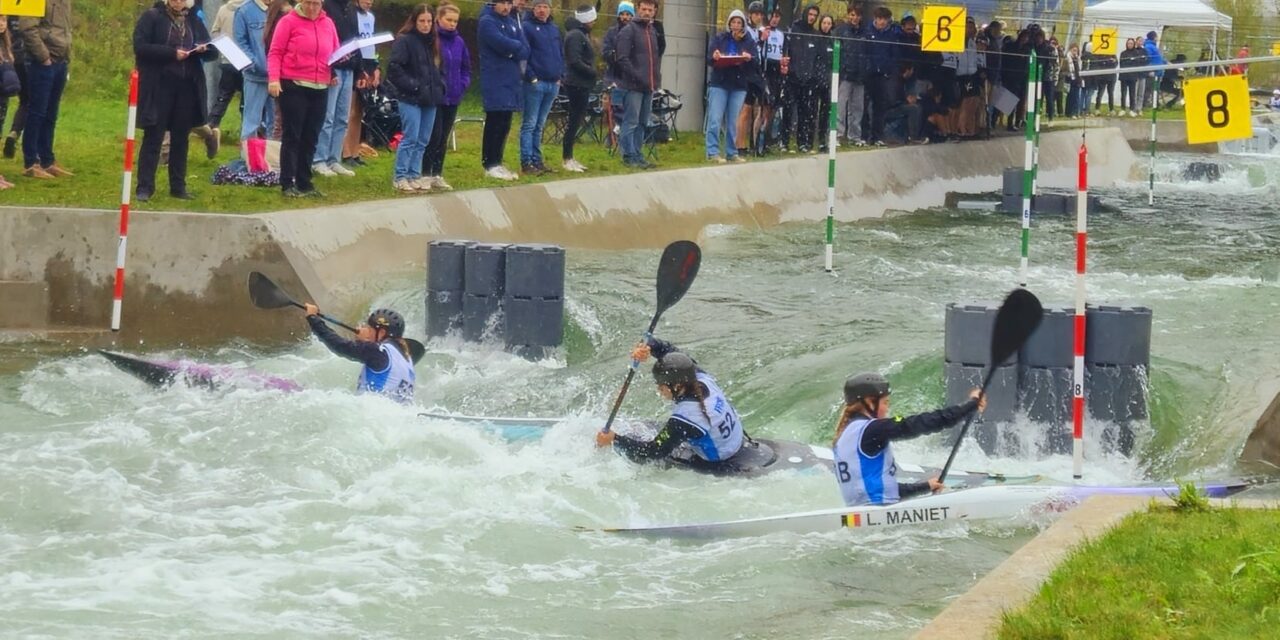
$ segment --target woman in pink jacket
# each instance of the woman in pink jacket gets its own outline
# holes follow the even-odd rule
[[[280,105],[283,130],[280,161],[280,186],[285,197],[321,196],[312,183],[311,159],[314,155],[327,104],[327,89],[335,80],[328,61],[339,45],[335,23],[323,12],[321,0],[300,0],[294,11],[281,18],[272,35],[268,51],[268,92]]]

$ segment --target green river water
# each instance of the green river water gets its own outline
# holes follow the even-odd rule
[[[624,375],[626,353],[651,315],[656,251],[574,252],[568,253],[568,345],[554,361],[530,363],[491,347],[435,342],[419,371],[418,408],[350,393],[356,369],[313,341],[282,350],[244,344],[152,354],[248,367],[295,379],[309,390],[294,395],[252,390],[150,389],[91,354],[14,343],[0,346],[0,636],[10,637],[819,638],[908,636],[1031,537],[1043,521],[961,525],[873,533],[789,534],[698,544],[630,539],[573,528],[687,522],[777,514],[839,505],[836,483],[823,472],[739,480],[639,467],[590,444]],[[940,404],[944,303],[998,298],[1017,283],[1018,221],[998,214],[938,209],[838,227],[835,277],[822,272],[821,225],[708,229],[701,273],[687,297],[665,315],[656,334],[676,342],[719,377],[753,435],[828,443],[844,377],[867,368],[891,375],[896,411],[928,410]],[[1134,457],[1104,456],[1090,439],[1084,483],[1106,484],[1229,476],[1268,386],[1279,380],[1280,165],[1275,158],[1235,158],[1219,184],[1183,183],[1177,171],[1191,156],[1162,158],[1157,205],[1145,205],[1145,185],[1123,185],[1100,192],[1118,210],[1091,219],[1090,301],[1142,303],[1154,309],[1151,424],[1141,425]],[[1034,221],[1030,286],[1048,306],[1072,303],[1074,219],[1041,219]],[[540,440],[510,443],[495,433],[415,416],[431,405],[469,414],[567,416]],[[1069,457],[1025,455],[989,458],[968,442],[957,466],[1071,481]],[[384,293],[361,301],[405,309],[415,335],[423,324],[421,274],[393,274]],[[941,436],[901,443],[898,459],[940,467],[950,442]],[[658,417],[664,405],[642,377],[624,405],[628,416]],[[275,310],[281,321],[303,323],[299,313]]]

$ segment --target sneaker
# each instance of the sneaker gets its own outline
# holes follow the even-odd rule
[[[305,190],[300,190],[301,196],[307,198],[323,198],[324,194],[318,190],[313,187],[313,188]]]
[[[539,162],[534,165],[540,175],[550,174],[555,173],[555,170],[548,167],[542,162]]]
[[[340,163],[335,162],[328,165],[329,170],[335,174],[340,176],[351,177],[357,175],[353,171],[344,166]]]
[[[729,159],[730,162],[735,163],[746,163],[748,159],[741,154],[739,154]]]
[[[883,141],[879,140],[877,140],[871,145],[881,148],[886,147],[886,145]]]
[[[15,157],[16,153],[16,137],[12,135],[8,135],[5,139],[3,147],[3,157],[7,159],[11,159]]]
[[[418,192],[430,192],[434,185],[434,181],[429,177],[420,177],[410,181],[410,182]]]
[[[23,176],[30,178],[46,180],[55,178],[56,177],[46,171],[38,165],[33,165],[25,169],[22,173]]]
[[[586,168],[572,158],[563,162],[563,167],[566,171],[578,173],[586,172]]]
[[[411,180],[402,178],[393,182],[393,186],[395,190],[404,193],[416,193],[418,189],[415,183]]]
[[[171,192],[170,194],[172,198],[180,200],[184,200],[189,201],[195,199],[195,195],[190,192],[184,190],[184,191]]]
[[[454,188],[441,176],[432,176],[433,184],[433,188],[437,190],[450,191]]]
[[[926,137],[922,138],[917,138],[909,141],[908,144],[913,145],[926,145],[930,143],[930,140]]]
[[[333,177],[336,175],[329,165],[317,163],[312,165],[312,172],[315,174],[328,177]]]
[[[62,167],[56,162],[51,165],[43,168],[46,172],[56,177],[74,177],[75,173]]]
[[[510,181],[515,181],[521,179],[519,174],[508,169],[504,166],[501,166],[500,168],[504,175],[504,179]]]
[[[708,156],[706,160],[710,163],[719,164],[724,164],[727,162],[725,158],[718,156]]]
[[[134,198],[137,202],[144,203],[148,202],[151,198],[153,194],[151,192],[139,190]]]
[[[503,167],[499,165],[496,165],[485,170],[485,175],[490,178],[500,180],[507,180],[507,177]]]
[[[868,146],[866,141],[862,140],[863,139],[858,139],[853,142],[853,146],[860,148]]]
[[[367,166],[367,164],[361,157],[356,156],[354,157],[349,157],[342,160],[343,165],[350,167],[356,167]]]
[[[282,190],[282,196],[286,198],[299,198],[303,195],[297,188],[293,187],[288,187]]]

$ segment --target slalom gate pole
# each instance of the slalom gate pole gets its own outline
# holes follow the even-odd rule
[[[136,69],[130,73],[128,109],[124,153],[119,232],[111,321],[111,331],[119,331],[121,326],[122,304],[124,289],[127,237],[131,198],[137,113],[138,89],[138,73]]]
[[[1025,141],[1024,148],[1024,172],[1023,176],[1021,250],[1019,285],[1025,288],[1028,278],[1030,222],[1031,218],[1032,199],[1034,195],[1036,153],[1035,148],[1036,141],[1035,130],[1036,106],[1035,98],[1036,92],[1035,86],[1038,82],[1036,54],[1033,49],[1029,59],[1027,94],[1024,100],[1027,120],[1024,124]]]
[[[1087,218],[1088,212],[1088,170],[1087,147],[1083,133],[1078,158],[1078,189],[1077,193],[1075,306],[1073,348],[1073,394],[1072,401],[1073,423],[1073,478],[1081,480],[1083,473],[1083,432],[1085,407],[1084,396],[1086,309]]]
[[[833,272],[834,211],[836,202],[835,181],[836,152],[837,148],[837,122],[840,60],[841,50],[841,44],[839,39],[835,39],[833,51],[830,101],[828,122],[829,126],[827,146],[828,152],[826,240],[825,255],[825,271],[829,273]]]
[[[1154,203],[1154,186],[1156,154],[1157,116],[1159,106],[1158,79],[1157,82],[1157,89],[1151,118],[1149,144],[1150,150],[1148,180],[1149,181],[1148,200],[1149,205]]]

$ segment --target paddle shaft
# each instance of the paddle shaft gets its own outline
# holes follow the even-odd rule
[[[322,313],[316,313],[320,318],[336,326],[342,327],[353,333],[358,333],[357,329],[332,317]],[[290,304],[300,309],[307,309],[304,305],[291,300]]]
[[[964,423],[953,446],[949,456],[938,478],[939,484],[944,482],[961,445],[974,418],[979,412],[975,407],[975,410],[969,414]],[[980,400],[984,395],[993,378],[997,366],[993,364],[989,368],[979,392]]]
[[[623,385],[615,401],[605,425],[602,430],[603,434],[609,432],[632,382],[639,365],[640,361],[633,358]],[[663,311],[660,307],[653,317],[651,322],[645,333],[645,339],[646,343],[654,330]]]

